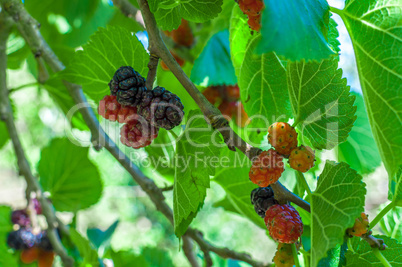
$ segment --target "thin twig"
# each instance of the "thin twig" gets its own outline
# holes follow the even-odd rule
[[[154,16],[149,8],[148,2],[145,0],[138,0],[145,23],[149,39],[149,43],[153,45],[149,49],[151,54],[156,54],[161,58],[176,77],[189,94],[199,106],[207,120],[214,128],[220,132],[229,149],[233,151],[239,150],[252,160],[261,153],[261,149],[250,146],[229,127],[228,122],[222,115],[220,111],[205,98],[187,76],[171,54],[162,40],[161,35]],[[271,186],[274,191],[275,197],[279,202],[290,201],[310,212],[310,204],[288,190],[278,182],[277,182],[275,186]],[[119,0],[123,2],[128,0]]]
[[[9,30],[7,19],[4,18],[4,11],[0,13],[3,18],[0,22],[1,27],[0,36],[0,106],[1,116],[4,120],[16,154],[18,167],[21,174],[25,179],[29,188],[36,193],[37,199],[41,202],[42,212],[46,219],[48,225],[47,234],[54,250],[60,257],[66,267],[74,266],[74,261],[68,254],[58,237],[56,229],[58,225],[56,219],[54,208],[46,199],[43,195],[43,192],[39,183],[32,173],[21,143],[18,134],[14,121],[13,113],[10,101],[8,96],[8,92],[6,84],[6,68],[7,64],[6,47],[6,43],[8,38]]]
[[[202,233],[194,229],[190,228],[189,228],[186,233],[187,235],[191,236],[192,239],[199,244],[201,250],[206,251],[210,251],[215,253],[221,257],[224,258],[230,258],[239,260],[250,264],[251,265],[256,267],[271,266],[271,264],[266,264],[266,265],[260,262],[254,260],[246,253],[241,253],[230,250],[224,247],[217,247],[212,245],[204,240]]]
[[[149,71],[147,77],[146,83],[146,87],[148,90],[152,90],[153,89],[153,85],[156,77],[157,69],[159,61],[159,57],[156,55],[151,53],[150,55],[150,59],[148,65]],[[149,46],[149,50],[151,46],[151,44],[150,43]]]
[[[200,248],[204,254],[205,267],[212,267],[213,265],[213,261],[211,255],[210,256],[210,251],[204,247],[200,247]]]
[[[173,212],[167,204],[160,188],[158,188],[154,182],[143,174],[139,168],[131,162],[129,158],[123,153],[102,129],[94,113],[80,87],[70,83],[64,82],[70,94],[76,103],[82,106],[80,110],[82,115],[92,134],[92,141],[97,144],[106,148],[129,173],[133,178],[148,195],[158,210],[173,224]],[[26,11],[22,5],[18,0],[0,0],[3,7],[14,19],[22,35],[34,53],[40,51],[43,58],[53,71],[56,72],[63,70],[64,66],[51,49],[41,35],[37,26],[36,22]],[[201,233],[195,229],[189,228],[187,233],[200,247],[204,247],[222,257],[229,258],[247,262],[254,266],[264,266],[262,263],[252,260],[248,254],[234,251],[227,248],[222,248],[216,247],[209,243],[200,235],[195,236],[195,233]],[[62,228],[62,232],[66,230]]]
[[[134,20],[141,26],[144,28],[145,28],[144,22],[142,18],[141,14],[138,9],[128,2],[119,0],[113,0],[113,4],[118,8],[119,8],[122,13],[129,18],[133,19]]]
[[[372,233],[371,229],[368,233],[362,235],[361,238],[367,242],[370,246],[370,247],[379,249],[380,250],[385,250],[387,246],[386,245],[383,240],[375,237],[371,235]]]
[[[199,263],[197,262],[197,258],[194,252],[193,247],[192,239],[190,238],[186,235],[184,235],[182,239],[183,241],[183,246],[182,244],[183,251],[192,267],[200,267]]]

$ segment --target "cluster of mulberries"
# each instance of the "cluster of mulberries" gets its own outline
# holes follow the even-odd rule
[[[102,117],[111,121],[116,121],[124,124],[120,131],[120,140],[124,145],[138,149],[149,145],[158,135],[159,128],[163,128],[170,130],[180,124],[184,115],[183,106],[178,96],[168,91],[161,87],[157,87],[152,90],[148,90],[145,86],[145,79],[131,67],[127,66],[123,66],[117,70],[109,84],[111,94],[104,97],[99,103],[98,112]]]
[[[223,86],[211,86],[206,88],[203,92],[203,94],[207,99],[210,103],[216,105],[223,115],[230,120],[234,117],[236,124],[240,127],[245,127],[248,122],[248,116],[244,109],[243,105],[240,100],[240,94],[238,85],[225,85]]]
[[[164,31],[165,35],[171,38],[174,42],[175,46],[189,48],[193,46],[194,42],[194,36],[191,28],[188,21],[184,19],[183,18],[180,25],[176,30],[168,31]],[[170,52],[180,66],[182,66],[185,64],[185,60],[180,57],[172,50],[170,50]],[[169,69],[166,64],[162,61],[161,60],[161,65],[162,69],[167,71]]]
[[[248,24],[252,30],[259,31],[261,27],[261,13],[264,7],[264,5],[263,0],[240,0],[238,1],[240,9],[244,12],[242,13],[246,14],[248,17]]]
[[[314,151],[310,148],[306,146],[298,146],[297,133],[293,127],[287,123],[283,122],[277,122],[268,127],[268,141],[275,149],[278,153],[289,159],[289,165],[294,169],[302,172],[306,172],[314,166],[315,158]]]
[[[266,187],[276,182],[280,178],[282,173],[284,170],[283,158],[288,158],[289,165],[294,169],[303,172],[307,171],[314,166],[315,157],[314,152],[308,147],[302,145],[298,147],[297,134],[294,128],[287,123],[281,122],[277,122],[268,127],[268,141],[272,146],[273,148],[263,152],[257,157],[253,161],[249,174],[250,180],[261,187]]]
[[[297,134],[296,130],[288,124],[283,122],[278,122],[271,125],[268,129],[268,141],[273,148],[262,152],[254,159],[249,173],[249,177],[252,182],[260,187],[253,190],[251,196],[251,200],[257,213],[263,218],[272,238],[280,243],[293,243],[297,242],[303,232],[303,225],[299,213],[291,206],[287,204],[281,206],[275,201],[274,194],[269,186],[278,181],[284,170],[284,165],[283,158],[289,158],[289,164],[292,168],[302,172],[308,171],[314,164],[315,159],[314,153],[310,148],[303,146],[298,147]],[[288,259],[279,253],[276,257],[275,263],[279,266],[289,266],[284,264],[289,262]],[[284,250],[282,245],[278,250]]]
[[[41,230],[33,229],[30,217],[30,211],[26,209],[18,210],[12,211],[11,220],[16,230],[9,233],[7,237],[7,245],[11,248],[15,250],[21,251],[20,258],[23,263],[30,264],[37,261],[39,267],[52,267],[55,254],[53,248],[45,230]],[[41,214],[41,207],[36,199],[33,199],[34,208],[37,215]]]

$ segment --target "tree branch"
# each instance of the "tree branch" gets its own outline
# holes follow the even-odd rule
[[[149,39],[149,43],[153,45],[149,49],[151,54],[157,54],[165,63],[201,109],[207,120],[214,128],[220,132],[225,142],[230,150],[235,151],[238,149],[252,160],[261,153],[261,149],[250,146],[229,127],[228,122],[222,115],[220,111],[205,98],[199,91],[175,60],[163,42],[160,32],[153,14],[151,12],[147,0],[138,0],[145,23]],[[274,191],[275,197],[280,203],[283,202],[290,201],[310,212],[310,204],[288,190],[279,182],[278,182],[272,186],[271,186]],[[128,0],[119,0],[123,2]]]
[[[252,259],[251,258],[247,253],[240,253],[221,247],[217,247],[213,246],[204,240],[202,233],[194,229],[190,228],[189,228],[186,233],[194,239],[199,245],[202,251],[210,251],[215,253],[221,257],[224,258],[230,258],[240,260],[250,264],[251,265],[256,267],[271,266],[271,264],[266,265],[260,262],[258,262]]]
[[[150,59],[148,65],[149,71],[147,76],[146,85],[147,90],[152,90],[153,88],[153,84],[155,80],[159,61],[159,57],[156,55],[151,53],[150,55]],[[150,43],[149,46],[149,50],[151,46],[151,44]]]
[[[183,246],[182,246],[184,254],[185,254],[192,267],[200,267],[199,262],[198,264],[197,259],[193,249],[193,246],[191,238],[186,235],[184,235],[182,239],[183,241]]]
[[[43,195],[43,191],[37,180],[32,173],[21,143],[18,134],[14,121],[13,113],[10,101],[8,96],[8,92],[6,84],[6,72],[7,64],[6,45],[11,23],[5,15],[3,10],[0,14],[0,25],[1,29],[0,34],[0,104],[1,118],[4,119],[6,126],[16,154],[18,167],[21,175],[25,178],[28,187],[31,192],[35,192],[38,200],[40,201],[42,208],[42,212],[46,219],[48,225],[47,234],[54,250],[62,259],[64,266],[70,267],[74,266],[74,261],[68,254],[61,242],[56,231],[58,224],[56,219],[54,207],[51,205]]]
[[[76,103],[82,105],[81,113],[92,134],[92,142],[96,145],[105,147],[130,174],[133,178],[148,195],[158,211],[159,210],[173,225],[173,212],[165,201],[162,191],[152,180],[145,176],[137,166],[133,164],[130,160],[116,145],[102,129],[92,109],[88,104],[85,96],[79,86],[66,82],[64,82],[70,94]],[[28,14],[22,5],[18,0],[0,0],[3,7],[13,18],[16,23],[19,30],[35,55],[39,50],[41,56],[55,73],[64,69],[64,65],[57,57],[40,34],[36,21]],[[252,260],[248,254],[235,252],[227,248],[222,248],[216,247],[205,241],[201,234],[196,236],[195,233],[201,233],[197,230],[189,228],[186,233],[189,236],[201,247],[213,252],[222,257],[234,259],[247,262],[255,266],[264,266],[262,263]]]

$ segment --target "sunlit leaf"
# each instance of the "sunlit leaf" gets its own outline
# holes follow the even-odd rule
[[[363,209],[366,191],[365,185],[362,181],[362,177],[359,175],[345,163],[336,163],[331,161],[327,161],[322,173],[318,178],[317,188],[312,195],[311,208],[312,223],[311,226],[312,231],[311,258],[311,266],[316,266],[320,259],[326,257],[327,251],[333,248],[338,244],[342,244],[346,229],[354,225],[355,219],[365,210]]]
[[[394,176],[402,162],[402,132],[399,127],[402,123],[402,92],[401,87],[402,81],[401,46],[402,48],[401,27],[402,6],[399,0],[347,0],[343,11],[339,12],[348,30],[353,44],[360,81],[371,127],[381,156],[390,178]]]

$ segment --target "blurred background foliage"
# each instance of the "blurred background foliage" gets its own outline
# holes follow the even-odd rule
[[[100,182],[99,198],[89,201],[86,209],[74,213],[74,207],[64,207],[60,203],[58,213],[65,222],[74,224],[80,234],[90,239],[93,247],[105,258],[113,259],[115,266],[127,266],[127,262],[153,266],[188,266],[187,261],[180,249],[180,242],[174,234],[173,228],[163,215],[158,212],[143,191],[135,184],[130,176],[105,149],[99,152],[89,149],[90,162],[96,167]],[[73,135],[85,146],[89,144],[90,134],[81,117],[76,115],[70,124],[66,122],[65,115],[73,104],[72,100],[62,84],[55,79],[50,79],[44,84],[37,83],[38,63],[18,31],[13,30],[7,45],[8,63],[8,84],[14,109],[17,126],[28,159],[34,172],[41,173],[41,150],[48,146],[53,139]],[[109,0],[25,0],[25,8],[39,22],[41,33],[64,64],[68,65],[74,54],[99,27],[120,26],[136,34],[143,43],[147,43],[147,37],[141,25],[126,17]],[[339,26],[341,48],[340,65],[344,70],[343,74],[357,97],[358,118],[348,141],[331,151],[323,151],[315,170],[305,176],[312,183],[321,172],[326,159],[346,161],[364,177],[368,192],[366,210],[372,217],[376,214],[380,204],[385,202],[387,198],[386,172],[380,160],[372,136],[367,135],[370,131],[361,96],[352,47],[344,25],[338,17],[334,16]],[[222,188],[225,184],[224,179],[217,174],[208,192],[204,206],[193,221],[192,226],[204,232],[206,239],[217,245],[250,253],[258,260],[270,262],[277,246],[266,234],[265,230],[249,219],[235,212],[230,201]],[[24,192],[26,185],[16,168],[16,160],[3,123],[0,121],[0,205],[10,205],[13,209],[25,207],[26,203]],[[138,151],[119,145],[120,149],[133,158],[143,171],[161,187],[171,185],[173,181],[173,168],[158,168],[145,159],[147,154],[165,153],[174,150],[172,146],[161,149],[151,147]],[[214,34],[227,28],[233,1],[224,1],[224,11],[218,18],[202,25],[192,25],[198,43],[191,51],[194,60],[202,52],[204,47]],[[188,95],[172,73],[158,69],[158,83],[180,96],[188,111],[197,108],[194,102]],[[395,210],[375,229],[401,241],[401,220],[399,212]],[[101,121],[102,125],[113,140],[119,141],[118,124]],[[248,264],[218,258],[212,253],[216,266],[243,266]],[[297,190],[294,173],[291,169],[284,176],[283,181],[288,188]],[[184,71],[190,76],[194,61],[190,60],[184,64]],[[173,137],[162,130],[156,142]],[[57,160],[50,156],[45,160],[48,165],[57,164]],[[166,192],[167,203],[172,204],[173,192]],[[303,243],[308,243],[308,231],[306,227]],[[342,5],[342,1],[328,1],[335,6]],[[197,249],[197,256],[203,258],[203,253]],[[261,147],[268,147],[265,137]],[[356,146],[357,137],[363,145]],[[129,1],[136,6],[136,0]]]

